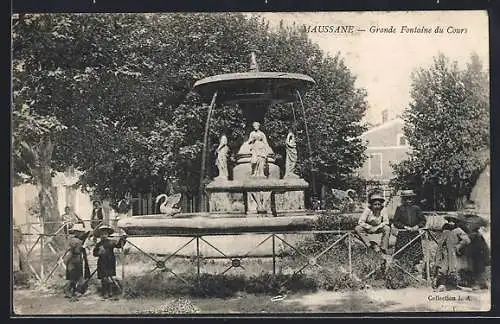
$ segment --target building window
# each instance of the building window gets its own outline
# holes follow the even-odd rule
[[[369,174],[371,176],[380,176],[383,174],[382,161],[383,156],[382,153],[371,153],[368,160]]]
[[[382,112],[382,123],[386,123],[388,121],[389,113],[387,109],[384,109]]]
[[[398,134],[397,137],[397,145],[400,146],[406,146],[408,145],[406,137],[405,138],[404,134]]]

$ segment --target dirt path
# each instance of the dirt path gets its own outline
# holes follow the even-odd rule
[[[200,309],[202,313],[232,314],[237,313],[325,313],[394,312],[482,311],[488,311],[490,307],[490,291],[475,292],[455,291],[436,293],[426,288],[407,288],[398,290],[373,290],[350,292],[327,292],[323,291],[302,295],[291,295],[280,301],[272,301],[270,296],[243,295],[235,298],[223,299],[191,299],[192,303]],[[88,315],[111,314],[127,315],[158,307],[171,302],[172,298],[164,299],[136,299],[132,300],[122,299],[115,301],[104,301],[96,295],[91,293],[81,297],[78,302],[72,302],[60,295],[56,295],[46,291],[22,290],[15,290],[13,303],[15,315]]]
[[[491,306],[491,298],[490,291],[478,291],[470,292],[457,290],[437,293],[428,288],[404,288],[406,289],[392,290],[382,289],[351,292],[319,292],[302,296],[299,298],[289,298],[286,302],[295,303],[306,306],[309,311],[318,312],[434,312],[489,311]]]

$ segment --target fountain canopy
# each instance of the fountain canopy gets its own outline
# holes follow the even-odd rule
[[[194,85],[193,91],[197,92],[205,100],[210,100],[215,92],[218,92],[217,102],[234,103],[260,103],[271,104],[291,102],[296,100],[296,91],[315,85],[315,81],[310,77],[306,75],[295,73],[249,71],[251,72],[222,74],[208,77],[197,81]]]
[[[209,101],[217,91],[218,102],[221,103],[255,104],[255,103],[267,105],[278,103],[283,103],[296,101],[296,92],[316,84],[310,76],[296,73],[274,72],[260,72],[255,54],[253,51],[250,56],[250,72],[221,74],[205,78],[197,81],[192,88],[196,92],[204,99]]]

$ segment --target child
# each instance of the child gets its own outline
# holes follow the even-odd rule
[[[465,249],[464,253],[467,267],[464,272],[464,277],[466,277],[462,284],[466,286],[470,286],[474,289],[487,289],[488,285],[486,281],[486,268],[490,265],[491,259],[490,250],[482,234],[481,230],[489,225],[487,221],[478,215],[475,209],[474,202],[469,201],[460,213],[463,220],[463,227],[462,227],[469,237],[471,242]]]
[[[90,277],[90,272],[85,249],[83,245],[90,232],[86,231],[81,224],[76,224],[69,230],[69,234],[74,235],[69,238],[69,247],[65,256],[64,260],[66,267],[66,279],[69,281],[67,287],[65,297],[69,298],[73,301],[76,300],[77,283],[85,277],[86,278]]]
[[[95,246],[93,250],[93,255],[98,257],[97,266],[97,271],[98,277],[101,281],[101,291],[103,299],[112,298],[117,301],[117,297],[113,298],[113,285],[115,281],[113,277],[116,275],[116,259],[114,249],[123,247],[126,242],[126,235],[121,236],[119,240],[117,241],[110,239],[109,236],[114,233],[113,229],[105,224],[94,231],[95,235],[101,239]]]
[[[389,245],[389,238],[390,234],[389,219],[387,211],[384,207],[385,199],[378,193],[374,193],[369,197],[368,206],[363,212],[358,221],[358,224],[355,228],[355,230],[367,247],[372,247],[377,252],[381,251],[385,254],[387,253]],[[371,240],[373,234],[377,234],[382,232],[381,244],[381,248],[378,243]]]
[[[444,291],[451,288],[457,288],[459,281],[459,277],[461,270],[461,264],[460,260],[463,256],[465,248],[471,242],[468,235],[465,232],[459,225],[462,221],[460,216],[451,215],[443,217],[448,221],[443,226],[443,237],[438,247],[435,264],[436,279],[435,286],[437,286],[437,291]]]

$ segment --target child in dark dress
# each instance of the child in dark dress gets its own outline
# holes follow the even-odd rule
[[[97,266],[97,273],[98,277],[101,281],[101,291],[103,299],[112,298],[117,301],[117,297],[113,298],[113,286],[116,282],[113,277],[116,276],[116,258],[114,249],[123,247],[126,242],[126,235],[121,236],[118,240],[108,237],[115,232],[113,229],[107,225],[103,225],[96,230],[95,233],[100,239],[95,246],[93,250],[93,255],[98,257]]]
[[[69,247],[64,257],[64,261],[66,266],[66,280],[68,280],[68,284],[66,290],[66,297],[76,301],[77,284],[84,278],[90,278],[90,272],[85,249],[83,245],[90,232],[86,231],[80,223],[69,229],[69,234],[73,235],[69,239]]]

